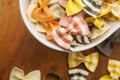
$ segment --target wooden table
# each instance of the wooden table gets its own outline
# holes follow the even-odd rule
[[[26,28],[20,15],[19,6],[19,1],[17,0],[0,0],[0,80],[9,80],[9,74],[11,70],[14,66],[21,68],[25,71],[25,75],[26,74],[31,71],[34,70],[38,69],[41,70],[42,78],[44,80],[45,78],[46,73],[53,73],[63,78],[63,80],[69,80],[68,77],[67,71],[70,69],[68,69],[67,58],[68,54],[66,53],[55,51],[47,47],[46,47],[37,41],[30,33]],[[97,68],[95,72],[93,73],[90,72],[90,74],[87,80],[98,80],[101,76],[105,74],[109,74],[107,70],[107,64],[109,59],[113,59],[120,60],[120,44],[116,44],[114,47],[113,51],[111,56],[107,57],[101,54],[100,54],[98,67]],[[86,55],[93,52],[98,51],[96,48],[94,48],[90,49],[82,52]],[[56,76],[49,75],[47,80],[57,80],[52,78]],[[88,70],[84,67],[83,63],[82,65],[77,68],[83,68],[86,70]],[[49,77],[50,76],[52,77]]]

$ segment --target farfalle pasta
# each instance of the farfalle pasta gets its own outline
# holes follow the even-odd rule
[[[93,17],[95,17],[95,19],[98,15],[100,11],[103,0],[83,0],[84,5],[85,3],[84,11]]]
[[[33,19],[32,16],[32,12],[35,11],[33,10],[37,8],[37,0],[31,0],[31,1],[26,11],[27,16],[30,21],[33,22],[37,22],[37,20]]]
[[[54,4],[57,4],[58,2],[58,0],[50,0],[48,4],[50,6]]]
[[[55,4],[51,6],[49,7],[51,8],[49,8],[53,15],[56,20],[62,18],[60,17],[64,14],[64,10],[59,4]]]
[[[92,42],[93,40],[102,35],[107,31],[108,31],[111,26],[107,23],[107,20],[110,20],[115,21],[120,19],[120,0],[31,0],[29,5],[26,11],[27,19],[36,24],[36,31],[40,32],[46,35],[46,39],[50,41],[53,41],[60,47],[67,50],[72,50],[74,47],[88,44]]]
[[[120,1],[119,0],[115,2],[111,3],[105,2],[103,2],[103,6],[101,8],[99,16],[100,17],[105,15],[111,13],[115,16],[114,17],[120,18]]]

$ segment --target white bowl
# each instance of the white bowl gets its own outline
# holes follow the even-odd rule
[[[27,28],[36,39],[40,42],[46,46],[55,50],[62,51],[67,51],[61,48],[57,45],[56,44],[51,42],[47,40],[46,39],[45,35],[40,33],[36,31],[35,26],[35,24],[34,24],[27,19],[25,12],[29,4],[29,1],[31,0],[19,0],[20,10],[23,20]],[[73,50],[73,52],[81,51],[86,50],[93,47],[97,45],[103,41],[107,38],[117,30],[120,28],[120,22],[118,21],[116,22],[110,22],[108,23],[112,26],[107,32],[103,33],[105,34],[101,36],[92,41],[92,43],[86,45],[75,47]]]

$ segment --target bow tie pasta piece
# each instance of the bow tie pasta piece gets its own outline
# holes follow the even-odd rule
[[[88,78],[89,73],[87,71],[80,69],[72,69],[68,71],[68,73],[70,77],[71,80],[86,80],[87,76]]]
[[[60,25],[67,28],[68,27],[70,26],[73,27],[72,31],[70,31],[74,33],[75,31],[76,34],[81,35],[88,35],[90,32],[88,26],[86,22],[80,14],[75,15],[71,17],[72,16],[68,17],[65,13],[61,18],[60,21]],[[76,32],[77,32],[78,33],[76,33]]]
[[[67,16],[71,16],[78,13],[79,12],[83,9],[85,5],[82,3],[82,0],[68,0],[67,4],[66,5],[66,10]]]
[[[112,14],[120,19],[120,0],[118,0],[118,1],[113,3],[112,5],[112,9],[113,8],[111,12]]]
[[[101,0],[82,0],[85,6],[84,9],[84,11],[90,15],[95,18],[97,17],[100,11],[101,7],[103,1]]]
[[[72,68],[76,67],[82,63],[83,62],[85,64],[86,68],[92,72],[94,72],[95,71],[97,66],[98,66],[98,63],[99,59],[98,61],[99,55],[96,51],[96,53],[93,53],[87,56],[82,55],[80,52],[75,52],[77,53],[69,53],[68,58],[68,63],[70,68]]]
[[[104,20],[101,19],[101,22],[103,22],[103,26],[101,30],[96,28],[93,28],[91,32],[91,37],[90,35],[91,39],[94,39],[102,35],[108,30],[109,30],[109,29],[111,26],[107,24]]]
[[[56,4],[58,4],[58,0],[50,0],[48,4],[50,6]]]
[[[64,13],[65,12],[63,8],[58,4],[53,4],[55,5],[52,5],[49,9],[52,13],[54,17],[56,20],[60,18]]]
[[[32,16],[33,18],[41,23],[46,23],[44,22],[52,21],[54,18],[51,11],[49,10],[48,5],[47,5],[50,0],[39,0],[39,2],[38,2],[40,6],[40,7],[37,8],[33,11]]]
[[[115,44],[120,42],[120,28],[118,29],[117,30],[117,31],[104,41],[98,45],[97,46],[98,49],[106,56],[110,56],[112,53],[114,47],[114,43]]]
[[[38,7],[37,3],[38,5],[38,1],[36,0],[31,0],[31,1],[26,11],[26,14],[29,20],[29,21],[33,22],[37,22],[37,20],[33,19],[31,15],[32,15],[32,12]]]
[[[39,23],[36,23],[36,31],[44,33],[46,33],[46,29],[44,25]]]
[[[57,29],[56,29],[52,32],[52,36],[55,42],[61,47],[65,49],[70,49],[71,48],[71,44],[73,40],[72,34],[75,33],[73,34],[80,35],[88,35],[90,32],[87,24],[84,20],[80,15],[75,15],[75,16],[68,18],[70,17],[65,17],[69,19],[68,20],[70,19],[70,22],[67,24],[62,24],[65,25],[69,25],[66,27],[61,27]]]
[[[108,70],[110,73],[111,77],[112,77],[117,80],[119,79],[120,75],[120,61],[110,59],[108,63]]]
[[[68,1],[69,0],[58,0],[60,5],[65,8]]]
[[[108,70],[110,73],[110,75],[106,75],[100,78],[99,80],[119,80],[120,74],[120,61],[115,60],[111,59],[110,59],[108,63]]]
[[[24,73],[24,71],[16,67],[14,67],[11,72],[10,75],[10,79],[8,80],[41,80],[41,75],[40,70],[36,70],[29,73],[25,76]]]
[[[115,17],[117,18],[120,19],[120,1],[117,1],[110,4],[111,3],[103,2],[103,4],[101,8],[100,13],[98,17],[102,17],[102,16],[105,16],[106,17],[106,16],[109,16],[107,18],[111,20],[117,20],[117,19],[114,19]],[[111,15],[113,15],[111,19]],[[112,13],[112,14],[111,13]],[[111,15],[110,15],[111,14]],[[114,16],[114,17],[113,17]],[[113,18],[113,19],[112,19]]]
[[[112,6],[108,3],[107,2],[103,2],[103,3],[100,10],[98,17],[101,17],[107,14],[112,10]]]

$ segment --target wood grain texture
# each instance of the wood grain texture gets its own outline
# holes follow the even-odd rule
[[[24,30],[26,30],[22,20],[21,19],[20,13],[19,11],[18,0],[2,0],[2,1],[0,0],[2,3],[1,7],[2,9],[0,15],[1,15],[0,20],[0,74],[2,75],[3,73],[6,69],[13,58],[14,55],[19,48],[19,47],[21,44],[22,40],[25,36],[26,35],[26,31]]]
[[[69,70],[67,62],[67,58],[68,54],[66,53],[55,51],[51,49],[46,47],[38,42],[28,31],[26,28],[20,15],[18,0],[0,0],[0,80],[9,80],[9,74],[11,70],[14,66],[18,67],[24,70],[26,75],[30,71],[38,69],[41,70],[42,78],[42,80],[45,80],[46,76],[47,78],[47,80],[57,80],[57,77],[52,75],[49,75],[48,77],[48,74],[52,74],[57,75],[63,79],[64,80],[69,80],[68,74],[67,71]],[[99,63],[96,71],[93,73],[90,72],[90,74],[87,80],[98,80],[101,76],[105,74],[109,74],[107,70],[107,64],[109,59],[113,59],[120,60],[120,44],[116,44],[114,47],[114,49],[112,55],[109,57],[107,57],[101,54],[100,55],[99,59]],[[96,48],[94,48],[90,49],[82,52],[86,55],[93,52],[98,51]],[[84,66],[83,64],[80,66],[76,68],[82,68],[88,71]]]

